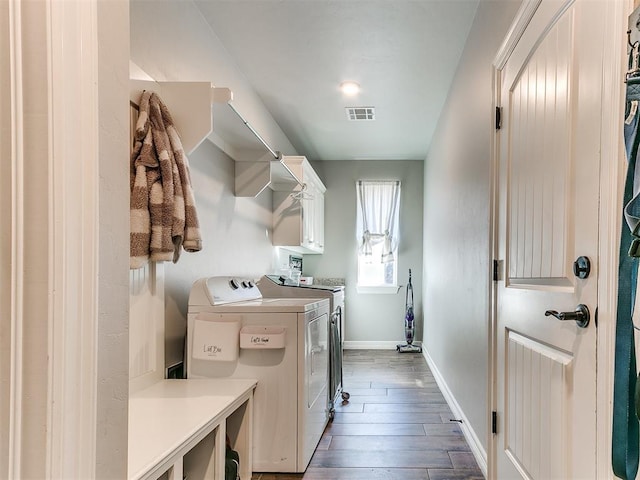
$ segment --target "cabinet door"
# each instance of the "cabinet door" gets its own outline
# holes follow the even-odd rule
[[[303,228],[303,246],[313,250],[319,253],[323,253],[324,243],[324,194],[317,184],[313,183],[307,183],[307,196],[302,200]]]
[[[308,188],[306,194],[301,200],[302,210],[301,208],[302,216],[302,246],[313,248],[315,245],[315,230],[314,226],[315,222],[315,194],[312,188]]]
[[[322,252],[324,248],[324,193],[317,189],[314,199],[314,207],[315,211],[314,224],[314,238],[317,249]]]
[[[296,198],[291,195],[292,191],[273,191],[273,234],[272,241],[273,245],[284,246],[294,251],[305,254],[316,254],[323,253],[324,245],[324,187],[309,165],[300,163],[302,181],[307,185],[305,191]]]

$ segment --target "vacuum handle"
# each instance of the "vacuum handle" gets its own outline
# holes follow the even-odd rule
[[[409,280],[406,288],[405,305],[405,310],[409,308],[409,307],[413,307],[413,290],[411,278],[411,269],[409,269]],[[409,295],[410,293],[410,297],[409,299]]]

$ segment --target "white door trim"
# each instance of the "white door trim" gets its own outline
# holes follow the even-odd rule
[[[617,306],[617,276],[624,182],[624,176],[626,172],[622,122],[624,115],[624,76],[626,49],[624,41],[627,28],[627,17],[634,8],[631,0],[610,2],[604,19],[605,41],[604,51],[611,53],[604,56],[603,75],[603,93],[601,145],[600,201],[599,224],[598,310],[597,351],[597,455],[596,462],[598,478],[614,478],[611,465],[611,444],[613,381],[615,342],[615,326]]]
[[[50,181],[49,204],[50,237],[49,244],[50,286],[53,290],[49,307],[50,360],[49,365],[49,415],[47,470],[51,478],[94,478],[96,470],[96,449],[98,293],[98,223],[99,161],[97,0],[69,1],[61,2],[49,0],[49,89],[50,107],[49,125],[51,142],[49,152]]]
[[[8,2],[9,22],[10,99],[11,109],[11,126],[10,130],[11,152],[10,166],[11,176],[11,270],[10,274],[11,288],[8,325],[11,338],[10,342],[9,389],[9,419],[8,454],[6,472],[9,478],[21,478],[20,464],[22,437],[21,439],[22,423],[22,334],[24,270],[22,260],[24,256],[23,247],[24,215],[23,189],[24,165],[22,144],[23,128],[22,80],[21,7],[20,2]],[[7,327],[4,319],[2,328]]]
[[[504,39],[494,59],[493,65],[495,70],[501,70],[505,65],[508,59],[522,35],[542,0],[524,0],[516,14],[511,26]]]
[[[613,52],[605,56],[603,69],[602,142],[601,150],[599,232],[599,260],[596,272],[598,276],[597,347],[597,396],[596,433],[597,457],[596,462],[598,478],[613,478],[611,467],[611,443],[613,374],[615,334],[615,315],[617,307],[617,274],[622,192],[624,188],[624,155],[621,118],[624,112],[624,84],[625,46],[621,41],[626,30],[626,17],[634,8],[631,0],[620,2],[610,2],[605,20],[605,52]],[[498,69],[502,68],[541,0],[524,0],[505,39],[497,53],[493,63],[494,79],[493,92],[494,106],[499,104],[500,93]],[[494,283],[490,300],[490,327],[489,350],[490,372],[488,390],[492,397],[489,403],[488,419],[497,408],[496,401],[496,296]],[[495,188],[498,162],[497,135],[492,137],[492,182],[492,236],[491,241],[493,258],[497,258],[497,189]],[[496,444],[493,435],[489,440],[488,478],[495,479]]]

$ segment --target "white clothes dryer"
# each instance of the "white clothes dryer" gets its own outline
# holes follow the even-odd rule
[[[330,419],[334,419],[335,407],[339,402],[343,404],[347,403],[351,395],[344,390],[343,375],[343,350],[345,326],[345,285],[305,285],[294,283],[289,279],[279,275],[265,275],[258,280],[257,285],[264,297],[309,298],[313,297],[330,298],[329,351],[329,377],[327,393],[328,410]]]
[[[193,284],[189,298],[187,334],[187,378],[201,378],[224,377],[257,379],[257,385],[254,396],[253,447],[253,467],[256,472],[304,472],[328,422],[329,416],[326,403],[329,359],[328,344],[329,300],[316,298],[263,298],[253,281],[230,277],[211,277],[198,280]]]

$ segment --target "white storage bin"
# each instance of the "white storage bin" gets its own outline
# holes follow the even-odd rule
[[[285,337],[286,329],[281,327],[244,326],[240,332],[240,348],[247,349],[280,349],[285,347]]]
[[[200,313],[196,318],[194,323],[192,356],[196,359],[214,361],[234,361],[238,359],[239,347],[240,315]]]

